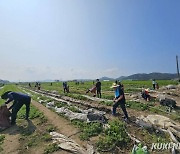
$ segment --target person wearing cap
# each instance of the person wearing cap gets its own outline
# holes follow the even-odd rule
[[[115,95],[114,102],[112,110],[112,115],[116,116],[114,115],[116,115],[116,110],[119,105],[120,105],[121,108],[124,114],[124,117],[125,121],[129,119],[128,116],[128,114],[126,110],[125,102],[125,98],[124,93],[122,89],[123,88],[120,88],[118,84],[114,83],[113,84],[111,87],[112,89],[113,87]]]
[[[21,107],[25,104],[26,106],[26,119],[27,121],[29,117],[30,107],[31,97],[25,94],[20,93],[16,92],[9,91],[5,92],[4,94],[2,94],[1,98],[7,100],[5,103],[6,104],[11,103],[9,102],[13,101],[13,105],[8,109],[11,110],[12,108],[11,121],[11,125],[12,125],[16,124],[16,120],[17,114]]]

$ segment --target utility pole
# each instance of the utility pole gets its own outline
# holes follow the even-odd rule
[[[180,82],[179,67],[178,62],[178,56],[176,54],[176,58],[177,68],[177,74],[179,82]]]

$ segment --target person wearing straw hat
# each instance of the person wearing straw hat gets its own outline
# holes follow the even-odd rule
[[[125,102],[125,98],[124,93],[122,89],[123,88],[120,88],[118,84],[115,83],[114,82],[110,88],[113,88],[114,90],[115,95],[114,102],[112,110],[112,115],[116,116],[114,115],[116,115],[116,110],[119,105],[120,105],[121,108],[124,114],[124,119],[126,122],[129,118],[128,119],[128,114],[126,110]]]
[[[146,101],[150,101],[149,89],[143,89],[142,92],[142,96]]]

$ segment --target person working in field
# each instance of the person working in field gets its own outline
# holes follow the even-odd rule
[[[129,119],[127,111],[126,112],[125,99],[124,93],[123,91],[118,84],[114,83],[113,84],[111,87],[112,89],[113,87],[115,95],[114,102],[112,110],[112,115],[116,116],[114,115],[116,115],[116,110],[119,105],[120,105],[121,108],[124,114],[124,117],[123,117],[126,122],[128,119]]]
[[[64,94],[65,92],[69,93],[69,84],[68,86],[67,82],[63,82],[63,84]]]
[[[156,82],[154,78],[152,82],[153,87],[154,91],[156,87]]]
[[[150,101],[150,97],[149,90],[147,89],[143,89],[142,92],[142,96],[146,101]]]
[[[11,110],[12,108],[11,121],[11,125],[12,125],[16,124],[16,120],[17,114],[21,107],[25,104],[26,106],[26,119],[27,121],[29,117],[30,107],[31,97],[25,94],[20,93],[16,92],[8,91],[4,93],[1,97],[2,99],[7,100],[5,103],[6,104],[11,103],[9,102],[13,101],[13,105],[8,109]]]
[[[156,89],[158,90],[159,89],[159,85],[156,81]]]
[[[96,86],[94,84],[94,86],[86,91],[86,94],[90,92],[93,94],[93,97],[96,97]]]
[[[96,85],[97,97],[100,98],[101,98],[101,81],[100,83],[99,79],[96,80]]]
[[[122,81],[116,80],[115,83],[119,85],[119,89],[120,87],[124,92],[124,85],[120,82]]]

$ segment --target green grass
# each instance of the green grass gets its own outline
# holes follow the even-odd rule
[[[63,107],[67,107],[69,105],[65,102],[55,102],[55,106],[57,106],[59,108]]]
[[[80,128],[81,132],[82,131],[80,135],[80,139],[83,140],[89,140],[90,137],[96,136],[100,134],[103,130],[103,127],[101,123],[97,122],[88,123],[77,120],[73,120],[72,123],[73,124],[79,128]]]
[[[91,81],[87,81],[82,84],[76,85],[75,82],[68,82],[68,84],[70,88],[70,93],[66,94],[64,94],[62,84],[62,82],[54,82],[52,86],[51,87],[50,83],[41,83],[41,88],[45,90],[54,91],[54,90],[58,92],[58,93],[62,95],[66,95],[73,98],[83,100],[88,100],[87,98],[82,96],[83,95],[84,95],[87,90],[87,89],[92,88],[93,84],[93,82]],[[141,88],[148,88],[152,89],[152,82],[151,80],[143,81],[134,81],[126,80],[122,81],[123,85],[124,85],[125,93],[128,93],[141,92]],[[102,85],[102,98],[109,99],[113,99],[114,95],[113,89],[110,88],[112,84],[115,81],[101,81]],[[177,81],[169,80],[157,80],[158,83],[160,87],[165,86],[171,84],[173,85],[177,85],[178,83]],[[22,83],[22,85],[28,87],[28,83]],[[32,88],[34,88],[35,83],[32,83]],[[90,93],[88,93],[89,96],[93,95]]]
[[[107,106],[112,106],[113,105],[113,101],[102,101],[99,103]]]
[[[125,124],[118,120],[114,120],[110,122],[109,123],[109,128],[107,128],[104,132],[104,134],[100,137],[98,142],[97,143],[97,147],[99,151],[108,151],[112,150],[116,146],[126,147],[127,143],[130,142],[130,138],[128,136],[126,132]]]
[[[4,151],[3,150],[2,144],[3,144],[5,137],[5,135],[0,135],[0,152]]]
[[[161,132],[157,132],[154,130],[148,130],[144,129],[142,130],[142,134],[144,137],[143,143],[144,142],[151,145],[151,143],[166,143],[170,142],[169,136],[166,134]]]
[[[30,108],[29,120],[30,119],[32,119],[39,118],[43,120],[45,119],[44,114],[38,110],[38,109],[31,105]],[[25,117],[26,110],[26,106],[23,106],[18,113],[18,116],[16,116],[20,119],[24,119]]]
[[[73,112],[80,113],[82,112],[77,108],[74,106],[70,106],[67,108]]]
[[[65,96],[68,96],[72,98],[80,100],[85,100],[83,101],[89,100],[89,99],[85,97],[80,94],[75,94],[69,93],[67,94],[66,92]]]
[[[58,146],[58,145],[54,143],[55,144],[49,144],[48,147],[45,148],[44,153],[45,154],[49,154],[59,150],[61,148],[59,147]]]
[[[129,108],[141,111],[144,111],[149,109],[149,105],[148,104],[144,104],[139,102],[131,101],[127,101],[126,104],[128,108],[129,106]]]

